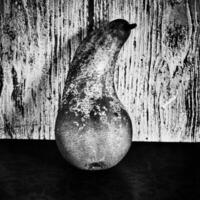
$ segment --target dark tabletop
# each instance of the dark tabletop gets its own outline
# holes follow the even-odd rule
[[[200,164],[197,163],[200,158],[200,144],[162,143],[144,143],[134,142],[128,154],[119,165],[109,170],[92,172],[79,170],[71,166],[62,158],[57,149],[55,141],[0,140],[0,200],[64,200],[113,200],[117,199],[122,200],[179,200],[185,199],[192,200],[200,200]]]

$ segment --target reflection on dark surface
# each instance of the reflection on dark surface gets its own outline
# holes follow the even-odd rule
[[[181,144],[151,143],[133,143],[130,151],[124,160],[114,168],[104,171],[100,171],[92,172],[79,170],[73,167],[63,160],[58,151],[56,146],[55,141],[26,141],[0,140],[0,200],[50,200],[54,199],[81,200],[85,199],[90,200],[109,200],[117,199],[128,200],[159,200],[190,199],[188,200],[200,199],[198,187],[200,186],[200,170],[198,162],[198,153],[200,149],[200,144]]]

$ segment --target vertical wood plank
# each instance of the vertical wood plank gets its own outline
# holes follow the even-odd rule
[[[86,35],[87,21],[87,1],[55,1],[46,0],[42,1],[9,0],[7,1],[1,1],[2,8],[1,17],[1,55],[0,74],[1,78],[0,87],[1,91],[0,104],[1,104],[0,111],[1,115],[0,120],[0,138],[20,138],[43,139],[54,139],[54,126],[59,100],[61,96],[69,64],[77,47],[82,39]]]
[[[146,141],[199,141],[199,103],[198,101],[199,91],[197,90],[199,81],[198,82],[199,65],[198,61],[199,47],[198,39],[199,35],[199,17],[198,13],[199,5],[199,1],[164,1],[160,0],[132,1],[123,1],[119,0],[113,1],[106,0],[104,1],[97,1],[95,9],[97,14],[95,23],[102,21],[110,21],[117,18],[122,18],[132,22],[136,22],[138,25],[136,32],[133,32],[121,52],[118,61],[116,69],[115,81],[117,90],[119,97],[127,108],[131,117],[133,125],[133,140]],[[107,5],[107,11],[104,15],[102,6]],[[192,65],[190,60],[195,60]]]

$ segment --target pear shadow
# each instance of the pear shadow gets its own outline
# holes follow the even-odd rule
[[[133,196],[132,195],[133,191],[131,191],[130,186],[127,181],[128,180],[125,180],[121,173],[121,172],[118,168],[114,167],[114,168],[106,170],[100,171],[84,171],[73,168],[71,168],[71,172],[66,174],[64,180],[59,183],[59,187],[61,191],[64,191],[63,196],[67,198],[65,199],[71,199],[69,198],[80,200],[84,199],[93,200],[97,199],[98,200],[120,199],[127,200],[132,200]]]
[[[25,140],[6,140],[1,142],[0,152],[3,156],[0,165],[0,178],[1,176],[0,185],[0,192],[1,200],[6,200],[8,199],[13,200],[18,199],[23,200],[36,199],[67,200],[81,200],[85,199],[90,200],[108,200],[113,199],[134,200],[134,192],[130,182],[125,173],[126,169],[123,164],[118,165],[108,170],[100,171],[85,171],[77,169],[64,160],[61,156],[56,146],[55,141],[37,141],[33,140],[29,141]]]

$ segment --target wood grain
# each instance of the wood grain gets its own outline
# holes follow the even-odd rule
[[[127,109],[131,117],[133,126],[133,141],[162,141],[185,142],[200,142],[200,136],[200,78],[199,74],[200,58],[200,43],[199,28],[200,18],[200,0],[194,0],[114,0],[83,0],[79,1],[71,0],[45,0],[41,1],[35,0],[0,0],[0,102],[0,138],[47,139],[54,139],[54,125],[58,107],[68,70],[69,64],[77,47],[85,36],[92,30],[109,21],[119,18],[125,19],[132,23],[137,23],[137,29],[133,31],[120,53],[115,71],[115,84],[119,97]]]

